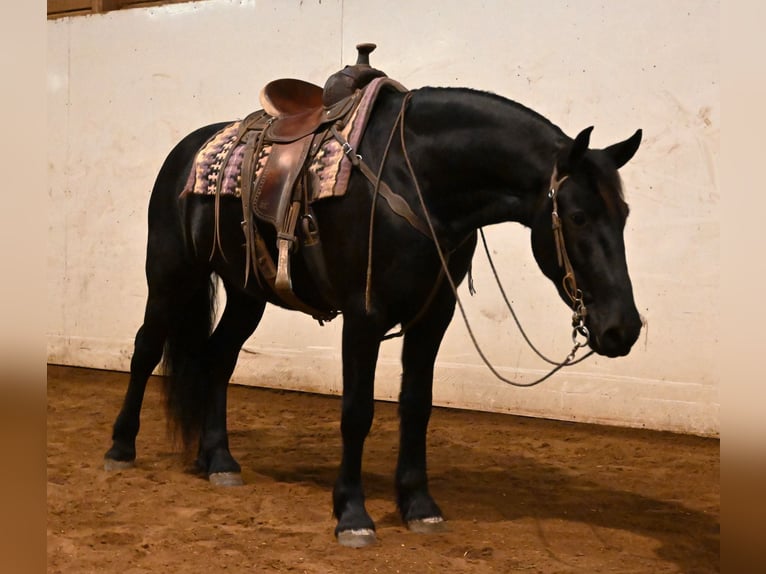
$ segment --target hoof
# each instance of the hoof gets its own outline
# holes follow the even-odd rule
[[[353,548],[362,548],[373,544],[377,541],[375,531],[367,528],[340,531],[337,535],[338,542],[343,546]]]
[[[104,467],[106,471],[116,471],[128,469],[135,467],[135,461],[133,460],[122,461],[109,458],[104,458]]]
[[[221,472],[210,474],[208,478],[211,484],[215,486],[229,487],[236,486],[241,486],[244,484],[241,473],[233,472]]]
[[[431,517],[409,521],[407,525],[409,530],[413,532],[425,534],[444,532],[448,529],[443,518],[439,516]]]

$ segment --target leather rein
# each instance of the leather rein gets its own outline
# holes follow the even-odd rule
[[[390,191],[381,178],[394,136],[398,128],[402,153],[415,188],[428,230],[427,236],[434,242],[442,267],[435,284],[424,305],[414,318],[398,332],[383,338],[387,339],[403,335],[411,325],[421,318],[430,305],[444,278],[448,281],[473,344],[485,364],[498,379],[508,384],[519,387],[532,387],[546,380],[563,367],[577,364],[593,354],[593,350],[575,361],[575,355],[580,348],[589,345],[589,332],[584,323],[587,311],[581,290],[577,288],[575,274],[566,250],[562,223],[558,213],[557,197],[561,186],[568,176],[558,177],[555,165],[551,178],[548,195],[552,202],[552,224],[559,266],[564,268],[563,289],[570,299],[573,311],[572,324],[573,328],[572,335],[573,348],[564,360],[558,362],[547,358],[532,344],[522,327],[506,295],[488,249],[483,231],[479,230],[490,265],[505,302],[526,342],[540,358],[555,366],[550,372],[534,381],[527,383],[520,383],[509,379],[500,374],[483,352],[470,325],[455,283],[448,269],[449,253],[445,253],[440,244],[406,147],[405,138],[405,111],[413,93],[406,92],[401,108],[394,123],[377,174],[372,171],[346,142],[343,149],[351,160],[374,186],[373,199],[370,218],[369,246],[366,292],[366,310],[370,311],[371,283],[372,239],[374,222],[375,201],[379,192],[384,188],[386,196]],[[416,229],[426,235],[422,222],[407,205],[405,219]],[[399,210],[393,210],[403,216]],[[577,339],[582,336],[583,342]]]

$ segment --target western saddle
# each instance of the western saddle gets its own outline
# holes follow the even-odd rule
[[[356,64],[347,66],[329,77],[323,88],[305,81],[289,78],[272,81],[261,90],[260,99],[263,109],[253,113],[243,120],[235,144],[231,146],[229,153],[240,143],[245,145],[241,177],[241,184],[247,256],[245,282],[253,268],[256,279],[263,288],[265,283],[287,306],[308,313],[321,323],[338,315],[336,298],[326,272],[316,221],[312,215],[307,187],[306,168],[308,156],[316,153],[327,138],[338,137],[338,130],[348,121],[360,98],[360,90],[375,78],[387,76],[369,65],[369,54],[376,48],[375,44],[357,44],[358,55]],[[290,256],[299,246],[308,270],[325,304],[322,309],[314,308],[298,298],[293,291],[290,268]],[[256,226],[266,222],[276,229],[277,247],[276,264]],[[216,243],[220,244],[216,221]],[[268,146],[268,155],[264,154],[264,146]]]

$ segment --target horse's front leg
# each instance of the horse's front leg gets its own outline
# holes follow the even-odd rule
[[[333,492],[333,510],[338,521],[335,531],[339,543],[345,546],[360,547],[374,543],[376,539],[374,523],[365,508],[365,500],[361,477],[362,460],[364,443],[372,424],[374,411],[374,377],[381,337],[384,332],[371,326],[374,322],[361,314],[355,315],[344,313],[342,344],[343,364],[343,390],[341,419],[342,457],[339,473]]]
[[[402,354],[403,375],[399,403],[400,427],[400,445],[396,476],[397,504],[403,520],[411,530],[418,532],[434,532],[443,530],[444,522],[441,510],[430,495],[428,487],[426,452],[426,435],[432,407],[432,390],[435,359],[444,334],[454,312],[454,299],[449,291],[443,288],[438,298],[434,301],[426,314],[405,333]]]

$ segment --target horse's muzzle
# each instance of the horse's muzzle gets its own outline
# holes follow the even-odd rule
[[[591,348],[597,353],[612,358],[626,356],[630,351],[632,347],[639,337],[642,326],[642,322],[639,313],[637,311],[630,313],[629,317],[616,322],[608,323],[606,327],[602,329],[594,328],[594,325],[587,325],[591,332],[590,343]]]

